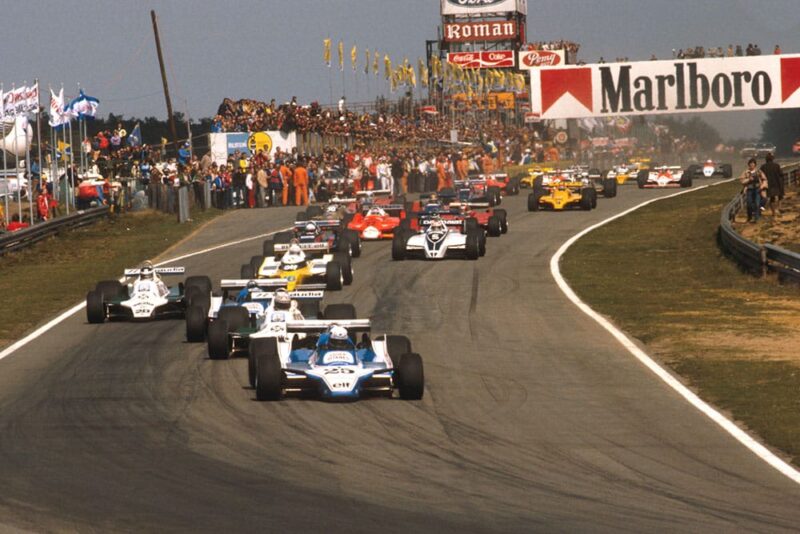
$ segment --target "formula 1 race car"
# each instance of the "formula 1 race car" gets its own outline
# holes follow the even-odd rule
[[[148,261],[140,268],[124,270],[125,278],[137,277],[126,285],[116,280],[100,281],[94,290],[87,293],[86,300],[86,315],[89,323],[102,323],[107,319],[123,319],[142,320],[166,317],[183,317],[187,301],[202,294],[210,293],[211,287],[210,278],[201,276],[188,277],[185,284],[169,287],[161,280],[160,275],[182,275],[186,270],[182,267],[168,267],[154,268]]]
[[[677,166],[667,166],[666,165],[656,167],[648,171],[643,170],[638,173],[637,180],[638,188],[664,188],[677,187],[686,188],[692,186],[692,174],[683,171],[681,167]]]
[[[361,239],[367,240],[390,239],[392,238],[396,229],[406,217],[405,206],[392,204],[377,204],[369,206],[365,206],[362,210],[355,214],[348,224],[346,228],[358,232]]]
[[[650,169],[652,163],[650,158],[631,158],[628,163],[622,163],[611,168],[606,174],[606,178],[617,180],[616,181],[618,185],[622,185],[626,183],[630,180],[636,180],[640,171],[646,171]]]
[[[520,190],[520,182],[519,178],[510,178],[508,174],[503,172],[484,174],[477,171],[470,171],[467,180],[471,185],[476,185],[481,184],[486,195],[486,199],[492,206],[500,204],[502,196],[514,196],[519,194]],[[460,186],[456,185],[457,189]]]
[[[444,219],[438,215],[420,217],[418,222],[421,231],[415,233],[405,231],[396,233],[392,243],[392,260],[403,260],[407,258],[442,259],[449,257],[460,257],[475,261],[485,250],[485,233],[474,223],[469,223],[461,218]]]
[[[703,176],[709,178],[715,175],[721,176],[725,178],[729,178],[733,176],[732,164],[717,164],[711,160],[707,160],[701,164],[693,164],[688,167],[685,172],[692,177],[699,177]]]
[[[353,274],[351,259],[346,252],[330,252],[330,242],[318,242],[302,243],[293,238],[289,244],[271,243],[273,255],[267,256],[252,256],[250,263],[241,266],[240,275],[242,279],[262,278],[273,279],[282,279],[286,281],[288,290],[303,289],[317,289],[340,290],[342,286],[352,284]]]
[[[555,172],[557,169],[550,167],[542,167],[536,166],[528,169],[528,174],[520,179],[520,187],[532,189],[534,187],[534,183],[537,178],[549,173]]]
[[[263,256],[270,256],[274,254],[273,244],[286,244],[295,238],[300,244],[319,243],[327,243],[329,250],[344,252],[353,257],[359,257],[361,252],[361,241],[358,233],[347,229],[345,220],[334,218],[327,218],[321,214],[312,218],[299,218],[303,215],[308,215],[323,210],[318,206],[311,206],[304,212],[300,212],[292,230],[277,233],[272,240],[265,240],[263,247]]]
[[[505,209],[491,207],[490,203],[481,194],[481,190],[476,191],[469,183],[465,183],[458,190],[454,191],[444,189],[439,192],[435,200],[428,196],[425,207],[431,214],[431,205],[439,205],[434,211],[445,220],[455,218],[465,220],[474,219],[479,227],[483,228],[489,236],[495,237],[508,232],[507,213]],[[424,194],[421,199],[425,199]],[[417,229],[410,225],[412,229]]]
[[[528,211],[538,211],[542,209],[562,210],[570,208],[578,208],[587,211],[593,209],[596,205],[597,192],[588,179],[582,178],[573,171],[558,171],[551,173],[547,173],[535,182],[533,191],[528,197]]]
[[[327,319],[316,321],[289,321],[280,325],[283,329],[280,335],[250,340],[250,354],[254,362],[253,383],[258,401],[277,401],[288,395],[311,396],[328,400],[356,400],[369,395],[392,396],[395,390],[403,400],[420,400],[424,392],[424,374],[421,356],[411,351],[411,343],[406,336],[378,335],[373,340],[370,336],[371,326],[369,319]]]

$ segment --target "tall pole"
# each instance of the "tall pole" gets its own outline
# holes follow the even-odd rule
[[[22,220],[22,200],[21,196],[22,192],[22,181],[19,176],[18,136],[17,125],[17,118],[16,109],[14,109],[14,124],[13,128],[14,140],[14,159],[15,163],[14,174],[17,181],[18,211],[18,216],[21,222]],[[12,92],[16,90],[15,83],[12,86]]]
[[[7,147],[5,143],[7,136],[4,136],[3,141],[3,177],[6,182],[6,195],[4,196],[5,212],[5,224],[8,225],[10,215],[9,214],[9,203],[8,199],[10,194],[11,183],[7,171]],[[4,92],[2,83],[0,83],[0,116],[5,120],[4,101]]]
[[[70,195],[73,200],[73,208],[77,209],[75,202],[74,195],[74,158],[73,135],[72,128],[70,119],[68,124],[69,136],[69,151],[70,171],[68,176],[70,185]],[[80,127],[80,121],[79,124]],[[66,146],[65,149],[66,152]]]
[[[165,69],[160,41],[156,15],[154,10],[151,10],[151,16],[161,75],[168,115],[168,122],[172,139],[173,149],[177,155],[178,145],[177,133],[173,115],[173,111]]]

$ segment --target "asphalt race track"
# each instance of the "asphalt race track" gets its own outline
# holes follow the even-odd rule
[[[355,283],[338,294],[328,292],[327,302],[354,301],[360,316],[372,316],[379,330],[407,334],[425,362],[426,390],[423,402],[378,399],[340,405],[302,399],[258,404],[247,385],[246,360],[208,361],[205,344],[185,344],[183,322],[86,324],[83,311],[0,362],[0,530],[62,531],[359,532],[703,531],[791,531],[800,526],[800,488],[752,454],[665,386],[563,296],[551,277],[547,263],[560,244],[582,228],[651,197],[675,192],[644,190],[626,184],[616,199],[600,199],[594,212],[526,213],[526,193],[503,201],[511,222],[508,235],[489,239],[487,255],[476,262],[391,262],[389,243],[368,243],[354,265]],[[172,252],[171,256],[287,226],[297,209],[231,212]],[[209,274],[216,284],[221,277],[238,277],[239,265],[261,250],[261,239],[184,260],[188,274]]]

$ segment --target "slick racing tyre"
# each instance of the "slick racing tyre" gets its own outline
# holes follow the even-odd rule
[[[257,275],[260,268],[264,261],[264,256],[258,255],[251,257],[250,262],[251,267],[253,267],[254,271]]]
[[[472,217],[467,217],[464,222],[464,230],[466,234],[471,231],[476,232],[481,230],[480,226],[476,218]]]
[[[640,189],[643,189],[647,183],[649,175],[649,171],[643,170],[638,172],[637,177],[637,184]]]
[[[405,259],[406,255],[406,241],[407,243],[406,233],[403,231],[399,231],[394,234],[392,241],[392,245],[391,249],[392,255],[392,259],[396,261],[401,261]]]
[[[104,301],[114,298],[127,296],[127,288],[123,284],[116,280],[109,280],[98,282],[96,286],[95,291],[102,295]]]
[[[468,260],[477,260],[480,255],[480,241],[479,233],[475,231],[471,231],[466,234],[465,255]]]
[[[264,257],[274,257],[275,255],[274,247],[275,243],[273,240],[269,239],[263,242],[263,247],[262,251]]]
[[[611,178],[607,178],[603,180],[603,196],[606,198],[612,198],[616,197],[617,193],[617,183],[615,179]]]
[[[497,237],[501,235],[502,231],[502,226],[500,218],[495,215],[491,215],[488,220],[487,231],[489,236],[493,237]]]
[[[581,192],[581,197],[579,205],[582,210],[587,211],[592,210],[592,197],[590,192],[595,190],[588,188],[584,188]]]
[[[487,239],[486,234],[487,233],[482,230],[480,230],[478,234],[479,238],[479,256],[481,257],[485,256],[486,252],[486,243]]]
[[[591,199],[591,208],[594,209],[597,207],[597,200],[598,196],[597,191],[593,188],[589,188],[588,191],[587,191]]]
[[[184,286],[186,291],[191,287],[197,287],[205,293],[210,295],[212,291],[212,284],[210,278],[207,276],[190,276],[186,278]]]
[[[501,223],[501,233],[505,235],[508,231],[507,213],[505,209],[498,208],[493,211],[493,214],[499,218]]]
[[[356,319],[356,310],[353,304],[331,304],[326,306],[324,310],[323,316],[325,320],[349,320]]]
[[[689,173],[684,173],[681,178],[679,183],[681,188],[688,188],[692,187],[693,181],[692,177]]]
[[[337,261],[330,261],[326,266],[325,282],[327,290],[342,290],[344,279],[342,271],[342,265]]]
[[[256,390],[256,399],[259,401],[279,401],[282,397],[282,382],[283,372],[278,354],[267,351],[256,353],[255,357],[256,363],[254,386]]]
[[[336,261],[340,263],[342,270],[343,285],[351,285],[353,281],[353,275],[352,262],[351,257],[347,254],[343,252],[337,252],[334,257]]]
[[[240,276],[242,280],[248,280],[256,278],[256,273],[254,268],[249,264],[243,264],[240,269]]]
[[[205,293],[203,290],[196,286],[187,287],[184,297],[184,307],[187,311],[190,307],[195,306],[199,307],[203,310],[204,314],[207,314],[210,308],[210,297],[209,293]]]
[[[277,340],[274,338],[257,338],[250,341],[248,353],[248,379],[251,387],[255,387],[258,364],[258,357],[270,357],[279,358]]]
[[[491,186],[487,188],[487,194],[489,205],[493,207],[501,203],[501,197],[500,188],[496,186]]]
[[[296,213],[295,218],[295,222],[300,222],[307,221],[310,217],[307,216],[307,212],[305,211],[300,211]]]
[[[273,239],[275,244],[289,244],[295,236],[292,231],[283,231],[275,234]]]
[[[358,232],[354,230],[348,230],[350,229],[344,231],[344,234],[347,238],[350,244],[350,255],[354,258],[360,257],[361,253],[361,240]]]
[[[206,317],[207,315],[202,307],[198,305],[190,305],[186,310],[185,318],[186,324],[186,337],[188,342],[201,342],[205,340],[206,330]]]
[[[541,194],[535,192],[528,195],[528,211],[539,211],[540,207],[540,201]]]
[[[394,368],[399,368],[400,362],[403,354],[406,354],[412,352],[412,346],[408,337],[400,335],[388,335],[385,337],[386,343],[386,349],[391,360]]]
[[[722,173],[724,178],[731,178],[733,175],[732,165],[730,164],[722,164],[721,167]]]
[[[103,300],[103,294],[95,290],[87,293],[86,300],[86,311],[87,321],[92,324],[97,324],[105,322],[105,308]]]
[[[321,216],[323,213],[323,207],[318,205],[309,205],[305,211],[305,216],[310,219],[317,216]]]
[[[316,299],[298,299],[298,305],[300,312],[305,319],[319,319],[323,317],[320,311],[320,301]]]
[[[418,400],[422,399],[424,392],[424,373],[422,360],[419,354],[415,353],[404,353],[400,359],[400,363],[396,372],[398,376],[398,386],[400,398],[404,400]]]
[[[226,320],[218,319],[208,325],[207,337],[208,357],[213,360],[228,359],[230,351],[228,340],[228,325]]]

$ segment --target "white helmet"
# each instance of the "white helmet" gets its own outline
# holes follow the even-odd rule
[[[330,340],[347,340],[348,336],[348,332],[346,328],[338,325],[332,325],[330,332]]]
[[[308,222],[305,227],[305,231],[310,233],[312,232],[316,234],[320,233],[319,232],[319,228],[316,224],[312,222]]]
[[[281,310],[288,310],[291,306],[291,299],[289,293],[285,289],[281,288],[275,291],[275,299],[274,297],[275,308]]]
[[[154,279],[154,269],[150,261],[145,261],[140,269],[140,279],[145,280],[150,280]]]

